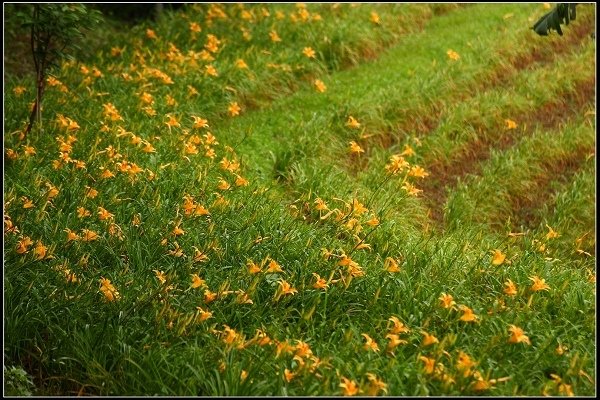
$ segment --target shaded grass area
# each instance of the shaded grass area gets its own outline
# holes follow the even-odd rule
[[[595,138],[593,125],[588,121],[580,119],[578,124],[561,130],[547,131],[540,127],[533,135],[521,139],[516,146],[503,152],[494,151],[493,155],[495,159],[485,166],[481,176],[468,180],[457,190],[453,194],[454,198],[449,201],[449,219],[455,227],[465,221],[462,216],[469,216],[475,220],[482,222],[487,220],[493,226],[500,228],[506,225],[515,229],[527,228],[529,224],[536,225],[534,220],[527,220],[527,213],[532,212],[531,205],[544,198],[543,193],[548,190],[550,182],[563,180],[567,181],[590,157],[594,157]],[[474,196],[471,205],[458,200],[467,194],[463,189],[471,192]],[[502,177],[511,177],[510,181]]]
[[[467,175],[478,173],[483,162],[488,159],[492,150],[502,151],[510,147],[524,135],[529,135],[537,125],[547,129],[559,127],[563,124],[568,123],[569,119],[578,114],[590,106],[595,93],[594,86],[595,78],[583,82],[577,83],[573,91],[553,94],[561,100],[548,102],[533,110],[523,111],[511,117],[523,127],[512,130],[506,130],[506,121],[498,121],[492,126],[486,126],[488,123],[470,125],[469,128],[478,132],[476,138],[453,152],[450,159],[446,161],[441,157],[428,165],[432,178],[425,182],[424,189],[433,210],[432,217],[440,222],[443,216],[443,206],[446,200],[445,193],[449,192],[462,179]]]

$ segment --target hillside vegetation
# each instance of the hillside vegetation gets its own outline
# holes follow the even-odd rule
[[[596,386],[595,225],[595,5],[578,5],[576,19],[563,29],[563,36],[538,37],[530,28],[548,9],[542,4],[190,4],[134,26],[108,25],[92,32],[79,60],[64,62],[48,79],[42,110],[43,124],[23,135],[35,95],[34,81],[25,74],[4,75],[4,362],[29,372],[39,395],[289,396],[294,395],[493,396],[594,395]]]

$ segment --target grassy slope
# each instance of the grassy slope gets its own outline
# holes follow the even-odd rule
[[[186,137],[181,129],[166,130],[161,120],[143,117],[131,95],[146,82],[127,83],[108,73],[93,86],[96,93],[105,92],[125,117],[125,128],[152,142],[158,153],[145,155],[114,127],[98,136],[105,95],[90,96],[82,85],[63,107],[60,92],[49,93],[46,108],[73,118],[82,126],[72,157],[86,160],[88,173],[67,167],[54,171],[49,164],[57,153],[56,128],[50,125],[51,135],[27,138],[39,154],[26,158],[15,135],[5,135],[5,147],[20,149],[20,159],[6,162],[5,201],[6,210],[21,232],[48,245],[57,258],[43,262],[5,250],[5,345],[10,358],[30,368],[56,392],[78,391],[101,394],[258,395],[338,394],[341,376],[355,380],[368,391],[367,371],[381,377],[392,395],[475,394],[473,371],[464,378],[457,361],[460,350],[472,356],[483,379],[511,378],[482,393],[499,395],[559,393],[549,374],[557,374],[579,394],[593,394],[593,385],[579,371],[593,375],[594,287],[588,280],[595,258],[576,253],[573,240],[590,231],[582,247],[593,254],[592,161],[582,163],[572,183],[526,185],[527,179],[572,150],[591,148],[593,139],[589,118],[570,119],[551,133],[537,130],[484,161],[480,175],[459,184],[448,198],[446,221],[454,229],[444,232],[428,219],[426,198],[408,197],[394,178],[387,180],[383,165],[410,143],[418,153],[408,160],[427,166],[433,160],[446,158],[481,134],[471,126],[484,126],[483,138],[516,113],[527,113],[592,74],[593,43],[573,52],[507,75],[499,86],[488,78],[508,59],[531,50],[548,38],[534,38],[523,21],[542,12],[540,6],[477,5],[432,18],[430,9],[401,10],[432,19],[422,31],[399,37],[399,44],[382,53],[379,58],[348,70],[322,75],[339,64],[323,62],[307,73],[320,75],[328,91],[316,94],[305,75],[265,75],[255,80],[280,83],[245,87],[242,79],[203,82],[197,89],[211,94],[207,102],[186,99],[184,91],[192,76],[182,72],[176,91],[156,85],[155,98],[170,93],[180,103],[172,108],[159,101],[158,114],[206,115],[219,142],[215,162],[199,154],[182,158],[181,146]],[[224,324],[250,339],[258,328],[280,342],[306,341],[315,355],[329,362],[314,373],[300,367],[290,354],[276,357],[274,345],[233,349],[225,343]],[[556,199],[540,211],[539,225],[514,239],[496,229],[512,211],[502,199],[517,198],[533,186]],[[98,167],[117,168],[101,151],[109,144],[158,176],[150,181],[121,174],[110,180],[99,179]],[[343,204],[356,198],[370,210],[358,218],[364,229],[344,226],[330,218],[321,222],[313,202],[317,196],[343,211],[352,211]],[[239,158],[250,185],[223,192],[230,205],[217,206],[216,186],[221,175],[232,183],[235,177],[217,166],[222,155]],[[258,98],[253,110],[230,120],[223,111],[223,84],[239,84],[240,99]],[[389,319],[393,314],[412,329],[393,356],[384,354]],[[351,281],[335,259],[323,259],[322,248],[351,255],[366,274]],[[450,292],[457,303],[471,307],[480,320],[476,324],[460,321],[461,311],[440,308],[438,296]],[[181,207],[183,194],[191,194],[210,209],[211,217],[183,217]],[[285,273],[248,275],[245,263],[273,258],[282,265]],[[123,232],[123,241],[105,232],[107,225],[93,216],[99,205],[111,210]],[[64,229],[94,229],[103,235],[99,241],[64,244]],[[429,132],[407,129],[413,116],[417,121],[440,106],[442,122]],[[103,303],[97,289],[99,276],[109,277],[121,292],[120,302]],[[215,302],[206,303],[201,289],[188,289],[191,273],[199,273],[212,291],[223,293]],[[507,344],[509,323],[522,327],[531,339],[531,346]],[[18,130],[20,102],[9,98],[6,130]],[[279,278],[290,282],[299,293],[273,302]],[[81,278],[78,285],[69,284],[51,267],[65,263]],[[325,291],[313,290],[314,275],[343,279]],[[533,293],[528,288],[532,274],[545,279],[551,290]],[[42,212],[48,180],[60,189],[60,195]],[[501,249],[511,261],[497,268],[490,264],[493,249]],[[518,284],[518,295],[512,298],[501,293],[507,278]],[[213,317],[202,323],[189,323],[197,317],[196,305],[213,312]],[[380,353],[365,350],[363,332],[379,342]],[[348,141],[357,140],[367,151],[359,156],[348,154]],[[194,245],[209,255],[207,263],[192,263]],[[384,271],[386,257],[399,259],[400,273]],[[438,371],[427,375],[421,356],[437,360]],[[352,130],[344,126],[349,114],[361,121],[364,130]],[[254,304],[238,304],[241,297],[223,292],[242,289]],[[422,330],[435,335],[440,343],[424,347]],[[223,49],[223,58],[234,61],[242,47]],[[34,199],[36,209],[22,211],[21,195]],[[172,288],[158,284],[154,270],[164,271]],[[64,69],[65,82],[78,82],[76,68]],[[373,250],[355,250],[355,235],[370,244]],[[76,218],[79,205],[92,210],[92,218]],[[376,213],[382,224],[373,230],[364,223]],[[546,239],[547,223],[562,234],[560,238]],[[100,193],[96,199],[85,198],[86,186],[94,186]],[[462,56],[457,63],[447,59],[446,49],[454,49]],[[15,249],[18,235],[6,235],[6,249]],[[111,68],[131,72],[128,58]],[[286,368],[299,374],[288,383],[282,377]],[[177,222],[186,232],[176,238],[170,233]],[[286,97],[272,98],[278,84],[285,88]],[[561,357],[554,352],[559,342],[570,349]],[[171,256],[176,242],[187,257]],[[143,223],[137,228],[129,223],[138,212]],[[185,49],[182,33],[177,46]],[[582,7],[579,22],[588,15]],[[244,369],[249,379],[239,379]]]

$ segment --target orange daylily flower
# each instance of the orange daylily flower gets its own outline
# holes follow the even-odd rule
[[[240,69],[248,69],[248,65],[246,63],[243,59],[237,59],[235,63],[235,66]]]
[[[380,17],[376,12],[372,11],[370,17],[370,21],[375,24],[380,24]]]
[[[209,52],[214,53],[218,52],[221,42],[216,36],[212,34],[208,34],[207,37],[207,42],[204,46]]]
[[[208,289],[204,291],[204,301],[205,303],[209,303],[213,301],[217,298],[217,293],[209,291]]]
[[[249,181],[239,175],[235,174],[236,178],[235,183],[236,186],[247,186],[249,185]]]
[[[197,288],[206,286],[206,281],[201,278],[200,278],[198,274],[192,274],[192,282],[191,287],[193,288]]]
[[[25,87],[21,86],[17,86],[13,88],[13,91],[14,93],[17,97],[22,95],[27,89]]]
[[[156,150],[149,141],[144,141],[144,146],[142,149],[143,152],[148,153],[155,153],[156,151]]]
[[[206,65],[205,68],[205,74],[208,75],[216,77],[218,76],[218,73],[216,69],[213,65]]]
[[[99,237],[99,235],[94,231],[86,229],[82,229],[82,240],[85,241],[93,241],[98,239]]]
[[[217,187],[217,188],[221,190],[228,190],[231,186],[229,183],[222,178],[219,179],[219,183]]]
[[[478,318],[476,314],[474,314],[473,310],[466,306],[462,305],[458,307],[463,311],[463,314],[460,318],[461,321],[468,322],[475,322]]]
[[[295,347],[294,346],[295,351],[295,355],[301,358],[304,358],[309,357],[312,355],[312,351],[310,348],[309,344],[300,340],[297,340],[297,343]]]
[[[114,218],[114,214],[111,213],[107,210],[102,207],[98,207],[98,211],[99,219],[101,220],[105,220]]]
[[[184,153],[193,155],[194,154],[198,154],[198,148],[194,144],[185,142],[187,143],[184,143]]]
[[[191,215],[197,206],[192,197],[188,195],[184,195],[184,202],[182,206],[185,215]]]
[[[228,111],[231,117],[232,116],[236,116],[240,114],[241,108],[238,104],[237,102],[232,102],[228,107]]]
[[[360,128],[361,124],[354,118],[355,117],[349,116],[347,122],[346,121],[346,126],[356,129]]]
[[[430,175],[429,174],[429,173],[425,171],[422,167],[415,165],[416,166],[412,166],[408,173],[409,176],[411,176],[419,178],[424,178]]]
[[[395,334],[406,333],[410,332],[410,329],[404,325],[404,323],[399,320],[396,316],[391,316],[387,321],[391,321],[393,325],[389,330],[390,333]]]
[[[510,377],[506,377],[494,379],[487,379],[483,378],[483,377],[479,371],[476,371],[472,374],[476,381],[472,382],[472,390],[478,391],[482,391],[492,389],[497,382],[502,382],[506,381],[510,379]]]
[[[404,146],[404,150],[400,153],[400,156],[405,156],[409,157],[415,155],[415,151],[414,150],[409,144],[405,144]]]
[[[100,290],[104,295],[107,301],[114,301],[120,298],[120,294],[112,284],[110,280],[105,278],[101,277],[100,282],[101,283]]]
[[[238,170],[240,166],[239,162],[235,160],[231,161],[225,157],[223,157],[223,158],[219,163],[221,169],[226,170],[227,170],[233,173]]]
[[[395,347],[402,344],[406,344],[409,343],[405,340],[399,338],[401,337],[397,334],[391,333],[389,333],[384,337],[389,340],[386,350],[387,352],[392,353]]]
[[[78,235],[74,232],[67,228],[64,230],[67,234],[67,242],[78,240],[80,239],[80,236]]]
[[[169,249],[168,252],[171,255],[175,257],[183,257],[184,255],[183,250],[176,241],[175,243],[174,241],[174,249]],[[165,245],[166,244],[167,244],[167,238],[163,239]]]
[[[537,276],[533,276],[528,278],[533,281],[533,285],[529,288],[533,291],[549,290],[551,288],[545,283],[545,279],[542,279]]]
[[[209,127],[208,122],[208,120],[196,116],[192,116],[193,120],[194,118],[194,123],[193,128],[197,128],[198,129],[203,128],[207,128]]]
[[[27,236],[22,237],[17,243],[17,245],[16,252],[19,254],[23,254],[27,252],[29,247],[33,244],[33,241]]]
[[[341,378],[342,382],[338,385],[343,389],[343,395],[346,396],[353,396],[359,393],[359,388],[356,382],[352,380],[350,380],[344,377]]]
[[[400,155],[393,155],[390,157],[390,161],[385,167],[386,171],[391,174],[394,175],[402,171],[406,168],[408,168],[410,164]]]
[[[108,168],[103,168],[103,171],[100,176],[101,178],[106,179],[111,178],[115,176]]]
[[[520,328],[514,325],[509,325],[509,330],[511,334],[510,338],[508,339],[509,343],[525,343],[529,345],[531,344],[530,340],[528,336],[524,334],[524,331]]]
[[[253,261],[249,260],[247,263],[248,271],[251,275],[261,272],[261,270],[259,266],[255,263]]]
[[[108,104],[103,104],[104,112],[103,111],[104,116],[108,118],[112,121],[123,121],[122,117],[115,106],[111,103],[106,103]],[[75,130],[79,128],[79,126],[76,122],[69,119],[70,123],[68,129],[71,130]]]
[[[162,285],[163,284],[166,282],[166,276],[163,271],[155,270],[152,271],[155,272],[155,275]]]
[[[140,99],[144,104],[151,105],[154,103],[154,99],[152,95],[150,93],[144,92],[140,94]]]
[[[77,212],[78,217],[81,218],[87,217],[91,215],[91,212],[83,207],[79,206],[81,207],[78,207]]]
[[[11,149],[6,149],[6,154],[8,158],[12,160],[16,160],[18,158],[18,154],[15,150]]]
[[[35,207],[35,206],[32,201],[28,198],[24,196],[21,199],[23,203],[23,208],[26,209],[32,208]]]
[[[284,374],[284,380],[285,378],[286,382],[290,382],[296,375],[298,373],[293,373],[293,372],[286,368],[285,367]]]
[[[270,260],[269,264],[268,265],[267,273],[271,273],[284,272],[280,265],[274,260]]]
[[[558,385],[558,392],[561,394],[571,397],[575,396],[575,395],[570,384],[567,384],[563,382]]]
[[[316,53],[315,52],[311,47],[305,47],[302,52],[306,57],[311,58],[315,58]]]
[[[406,190],[409,196],[418,196],[418,194],[422,192],[422,190],[417,188],[408,182],[405,182],[402,187],[402,189]]]
[[[48,199],[51,199],[55,197],[59,194],[59,190],[51,184],[50,183],[46,183],[46,185],[48,188],[48,194],[47,192]]]
[[[504,284],[505,287],[503,291],[506,295],[510,296],[514,296],[517,295],[517,289],[516,285],[511,281],[513,280],[508,279]]]
[[[208,256],[204,253],[194,246],[193,247],[195,250],[195,254],[193,258],[193,261],[196,262],[204,262],[208,260]]]
[[[500,265],[504,263],[506,257],[507,256],[500,251],[501,250],[496,249],[493,254],[492,263],[494,265]]]
[[[276,354],[275,358],[278,358],[282,352],[285,353],[290,353],[294,351],[296,347],[292,345],[285,340],[286,341],[278,342],[276,344]]]
[[[471,373],[471,368],[475,366],[476,364],[470,357],[469,355],[461,351],[459,351],[458,359],[456,365],[457,369],[463,371],[463,376],[466,377],[470,375]]]
[[[351,210],[352,208],[352,214],[356,216],[359,216],[367,212],[368,212],[368,210],[360,201],[355,198],[352,201]]]
[[[324,201],[320,198],[316,198],[314,202],[315,206],[315,209],[319,211],[324,211],[328,210],[328,207]]]
[[[456,304],[454,300],[453,301],[453,296],[445,293],[442,293],[439,299],[443,308],[451,308]]]
[[[215,136],[210,132],[208,132],[202,136],[205,138],[205,144],[210,145],[214,145],[218,144],[218,141],[217,141]]]
[[[424,369],[426,374],[431,374],[434,372],[435,364],[435,359],[429,358],[424,356],[420,356],[419,358],[424,364]]]
[[[377,396],[377,394],[381,391],[387,393],[387,384],[385,383],[375,375],[371,373],[366,373],[367,377],[369,381],[369,385],[367,391],[367,395],[370,396]]]
[[[313,288],[318,289],[325,289],[325,291],[328,287],[329,286],[326,280],[320,277],[319,274],[315,273],[311,274],[316,277],[316,281],[312,286]]]
[[[34,247],[33,253],[35,256],[36,260],[41,260],[45,258],[47,253],[47,248],[42,242],[38,240],[35,249]]]
[[[175,126],[175,127],[179,127],[181,126],[179,122],[175,116],[168,114],[168,121],[164,123],[169,127],[169,128]]]
[[[366,223],[368,225],[374,227],[380,224],[380,220],[375,216],[371,217]]]
[[[236,340],[240,338],[239,334],[233,329],[226,325],[224,325],[224,329],[222,338],[223,342],[229,345],[233,344]]]
[[[506,128],[507,130],[516,129],[517,127],[517,123],[514,121],[510,119],[505,119]]]
[[[146,37],[150,39],[157,39],[157,36],[153,29],[147,29],[146,32]]]
[[[252,339],[260,346],[264,346],[271,343],[272,342],[270,337],[263,331],[259,329],[256,329],[256,334],[254,338]]]
[[[278,280],[279,287],[278,294],[277,292],[276,299],[277,299],[281,296],[286,294],[293,295],[297,293],[298,293],[297,289],[291,287],[291,286],[288,282],[284,280],[280,280],[279,282]]]
[[[439,341],[435,336],[428,333],[424,331],[421,332],[421,333],[424,337],[422,343],[423,346],[428,346],[437,343],[439,343]]]
[[[456,52],[450,49],[448,51],[447,49],[447,54],[450,59],[454,61],[458,60],[460,57],[460,55]]]
[[[315,87],[318,92],[323,93],[325,92],[327,88],[325,84],[321,80],[317,79],[315,79],[314,82]]]
[[[205,310],[198,306],[196,307],[199,312],[199,314],[197,320],[198,322],[202,322],[210,318],[212,318],[212,312],[208,311]]]
[[[387,257],[384,261],[384,269],[389,272],[393,273],[396,272],[400,272],[400,269],[396,260],[391,257]]]
[[[368,335],[364,333],[360,334],[364,337],[366,341],[364,345],[362,346],[366,349],[364,350],[371,350],[375,352],[377,352],[380,350],[377,343]]]
[[[270,39],[274,42],[281,42],[281,39],[276,31],[272,31],[269,33]]]
[[[190,31],[194,33],[198,33],[202,30],[200,26],[197,22],[190,22],[189,27]]]
[[[549,229],[548,233],[546,235],[546,239],[558,238],[560,235],[555,231],[548,225],[545,226]]]

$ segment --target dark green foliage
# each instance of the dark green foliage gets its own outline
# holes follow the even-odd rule
[[[184,6],[184,4],[178,3],[168,3],[164,4],[160,3],[101,3],[93,5],[106,16],[131,24],[141,23],[145,20],[158,17],[162,9],[163,10],[172,10],[180,8]]]
[[[36,101],[30,115],[29,123],[24,134],[29,134],[35,121],[41,122],[41,102],[45,86],[46,77],[51,69],[57,67],[60,60],[71,58],[69,52],[78,49],[79,42],[84,36],[82,29],[89,29],[99,22],[101,14],[99,11],[90,9],[82,4],[32,4],[16,10],[16,17],[22,27],[30,30],[31,49],[36,73]]]

